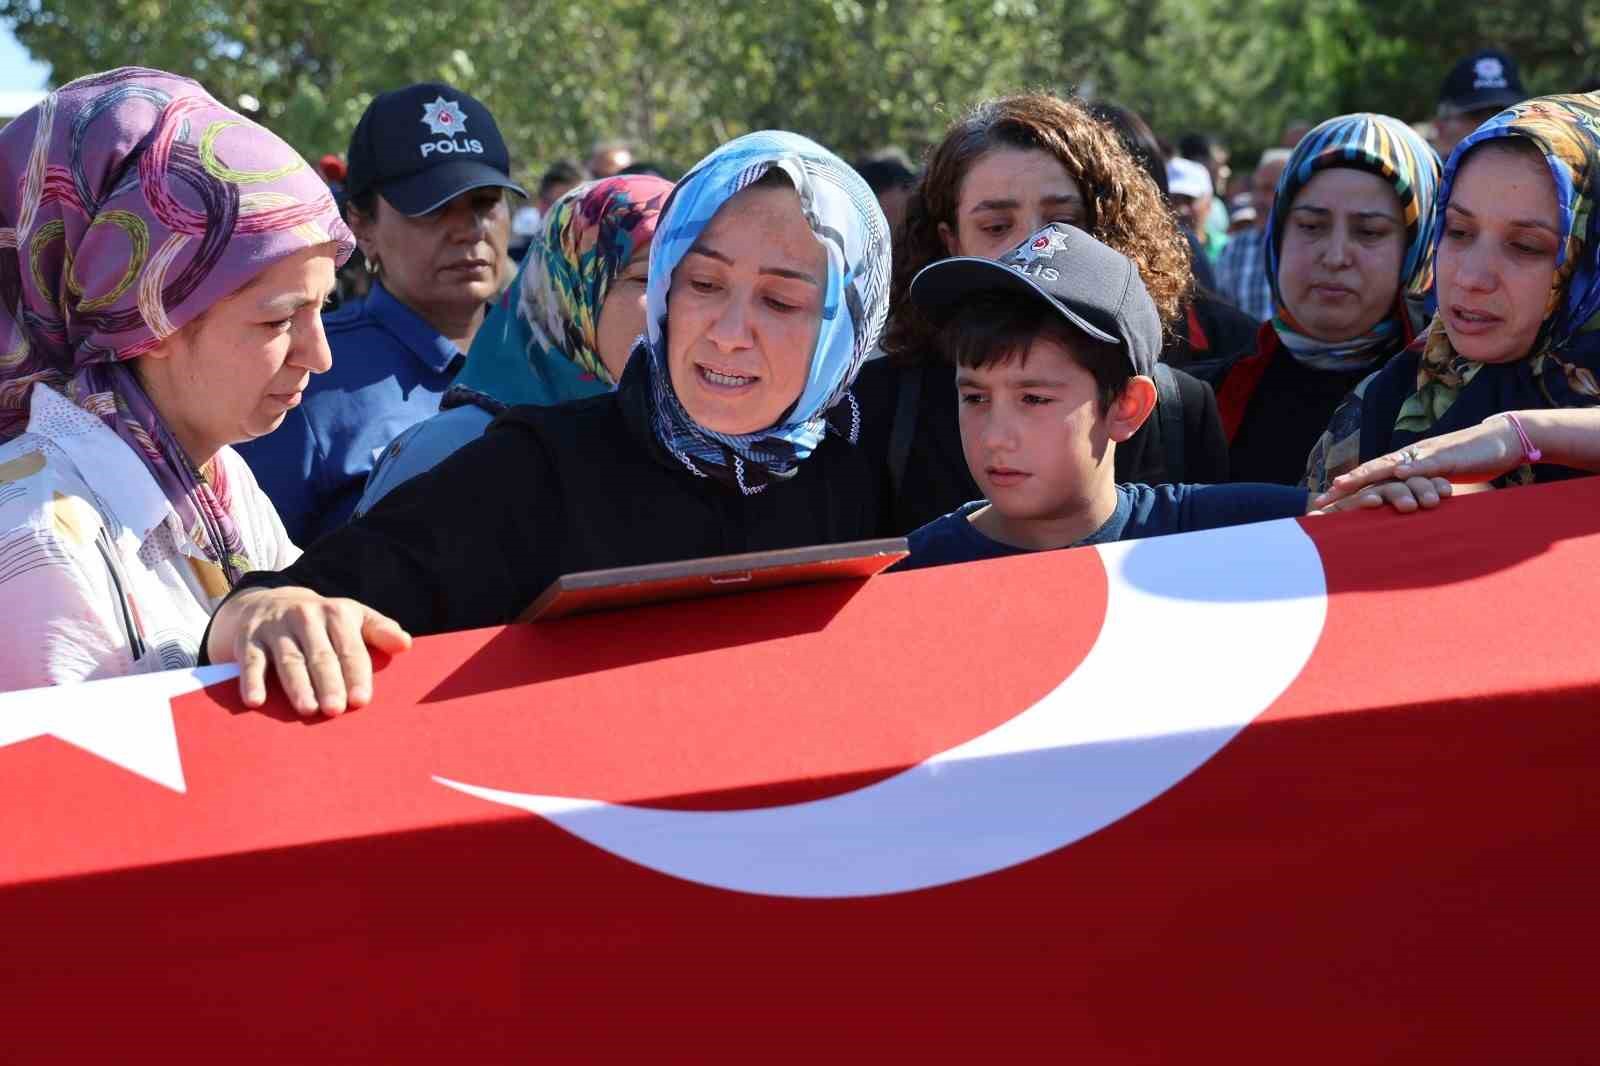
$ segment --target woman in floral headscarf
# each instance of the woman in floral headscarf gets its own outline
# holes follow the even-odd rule
[[[1314,128],[1296,146],[1280,178],[1266,237],[1266,266],[1275,312],[1259,329],[1256,352],[1234,363],[1217,385],[1218,406],[1229,441],[1230,477],[1235,480],[1296,484],[1304,475],[1306,457],[1334,410],[1354,386],[1409,344],[1424,320],[1422,304],[1433,278],[1434,198],[1440,163],[1431,148],[1405,124],[1388,116],[1360,112],[1331,119]]]
[[[318,313],[353,242],[320,178],[280,139],[219,104],[193,81],[152,70],[125,68],[71,82],[0,131],[0,442],[0,538],[0,602],[6,603],[6,639],[0,642],[0,690],[193,664],[209,613],[245,571],[288,565],[298,554],[246,467],[227,445],[270,432],[295,404],[310,375],[330,365]]]
[[[1449,158],[1440,187],[1441,220],[1437,248],[1437,313],[1424,339],[1367,381],[1337,412],[1311,458],[1306,483],[1318,492],[1355,465],[1428,438],[1457,431],[1505,413],[1525,410],[1589,407],[1600,404],[1600,264],[1600,93],[1540,97],[1509,107],[1460,143]],[[1553,464],[1530,465],[1538,457],[1530,453],[1507,480],[1519,483],[1573,476],[1574,470]]]
[[[650,244],[672,183],[655,176],[618,176],[580,185],[560,197],[551,207],[513,285],[502,296],[473,341],[467,363],[443,399],[440,413],[405,432],[387,448],[375,467],[354,513],[363,514],[397,486],[431,468],[469,441],[481,435],[495,415],[519,404],[551,405],[614,390],[637,337],[645,330],[644,302]]]
[[[283,574],[251,574],[216,615],[206,643],[211,657],[241,662],[241,695],[248,705],[264,701],[265,666],[273,661],[291,703],[302,713],[337,712],[371,698],[371,670],[364,646],[403,647],[406,633],[470,628],[513,621],[555,578],[571,572],[863,539],[881,529],[875,468],[857,447],[862,417],[850,389],[886,318],[889,265],[888,227],[875,197],[858,175],[831,153],[801,136],[771,131],[745,135],[712,152],[676,186],[659,221],[650,252],[646,328],[615,391],[556,407],[516,406],[439,466],[395,490],[368,514],[321,540]]]

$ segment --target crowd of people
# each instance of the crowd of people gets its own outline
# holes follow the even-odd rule
[[[805,136],[773,129],[733,138],[679,175],[612,140],[522,186],[490,107],[447,83],[406,85],[375,97],[352,132],[348,153],[310,166],[280,137],[232,112],[191,79],[130,67],[70,82],[0,132],[0,583],[5,606],[0,691],[237,659],[244,702],[261,705],[272,675],[301,714],[338,713],[372,700],[371,649],[399,652],[417,635],[511,622],[558,576],[576,571],[905,535],[908,569],[1340,510],[1434,508],[1450,495],[1600,471],[1600,91],[1526,97],[1511,57],[1487,49],[1456,65],[1426,130],[1371,112],[1294,124],[1248,173],[1232,175],[1226,148],[1201,134],[1162,141],[1141,116],[1112,102],[1032,92],[973,102],[919,161],[889,150],[850,164]]]

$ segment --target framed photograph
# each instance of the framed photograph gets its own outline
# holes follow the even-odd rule
[[[696,559],[566,574],[550,585],[519,617],[519,621],[546,621],[582,613],[727,594],[799,584],[865,578],[877,574],[908,554],[905,538],[890,538]]]

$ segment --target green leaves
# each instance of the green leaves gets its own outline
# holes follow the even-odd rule
[[[132,62],[191,74],[232,106],[247,96],[260,102],[256,115],[310,156],[344,149],[356,119],[374,93],[415,80],[446,80],[481,97],[494,111],[519,163],[532,175],[559,155],[583,157],[598,138],[618,136],[638,142],[641,156],[685,167],[722,139],[753,128],[782,126],[812,135],[847,157],[890,143],[920,153],[964,106],[980,98],[1026,87],[1081,87],[1140,109],[1169,138],[1194,127],[1222,134],[1239,158],[1275,140],[1285,122],[1366,108],[1413,120],[1430,116],[1439,83],[1452,61],[1490,40],[1517,54],[1533,91],[1562,91],[1600,70],[1600,6],[1586,0],[1530,0],[1531,5],[1463,5],[1457,0],[1256,0],[1248,6],[1225,0],[591,0],[460,0],[433,6],[398,0],[236,0],[0,0],[0,14],[34,54],[53,65],[56,82]]]

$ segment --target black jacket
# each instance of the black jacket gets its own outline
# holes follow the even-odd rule
[[[879,469],[878,481],[886,494],[884,509],[890,517],[886,535],[903,535],[983,495],[967,468],[960,441],[953,369],[942,367],[906,370],[883,358],[866,364],[854,389],[863,411],[862,445]],[[1181,416],[1157,409],[1134,436],[1115,448],[1114,475],[1117,483],[1220,483],[1228,480],[1227,447],[1211,387],[1182,371],[1172,371],[1180,400]],[[914,372],[922,375],[914,411],[915,421],[897,491],[891,476],[894,424],[904,378]],[[1172,449],[1164,439],[1164,425],[1182,425],[1182,445]],[[1169,469],[1169,456],[1182,453],[1181,469]]]
[[[1235,480],[1295,485],[1306,478],[1308,458],[1340,404],[1359,383],[1372,372],[1372,366],[1344,371],[1317,370],[1305,366],[1277,345],[1249,400],[1230,443],[1230,465]],[[1233,394],[1228,377],[1217,385]]]
[[[862,450],[830,434],[789,480],[775,482],[755,496],[693,473],[660,446],[649,426],[642,380],[625,380],[621,391],[556,407],[516,407],[506,412],[478,439],[385,497],[370,513],[318,541],[284,572],[248,574],[237,588],[306,586],[324,595],[351,597],[393,618],[415,635],[509,623],[558,577],[571,572],[872,538],[879,535],[881,490]]]
[[[1161,361],[1203,380],[1215,388],[1234,362],[1255,352],[1260,322],[1224,299],[1206,290],[1198,290],[1186,303],[1183,313],[1175,324],[1174,336],[1163,349]],[[1229,471],[1237,480],[1237,472]]]

